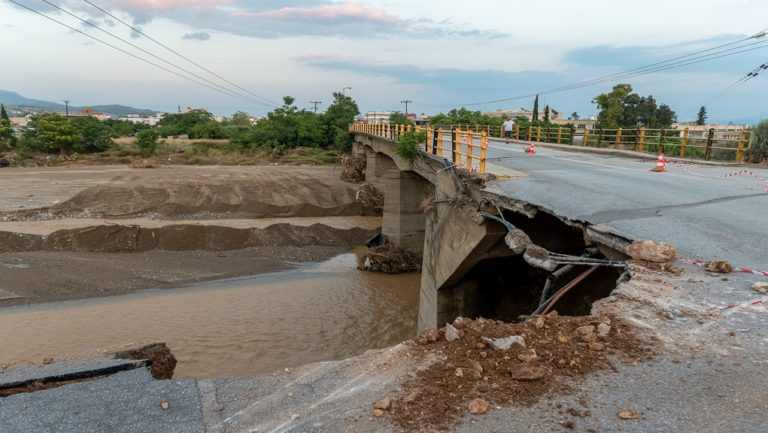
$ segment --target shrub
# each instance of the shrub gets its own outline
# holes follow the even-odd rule
[[[136,143],[139,148],[143,154],[147,155],[151,155],[155,153],[157,145],[157,141],[160,135],[157,130],[153,129],[144,129],[146,130],[139,131],[136,136]]]
[[[409,131],[402,135],[398,141],[395,148],[395,153],[404,160],[413,161],[418,153],[421,145],[426,141],[426,133],[425,129],[420,131]]]

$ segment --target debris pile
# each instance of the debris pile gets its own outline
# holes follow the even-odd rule
[[[426,329],[415,339],[408,343],[412,354],[423,359],[438,359],[428,367],[409,376],[402,385],[402,398],[391,400],[386,413],[382,411],[379,416],[386,416],[406,431],[429,429],[447,429],[465,415],[479,416],[499,406],[531,405],[544,396],[573,392],[575,381],[584,376],[599,370],[616,369],[613,363],[617,361],[634,362],[653,356],[647,346],[636,338],[635,329],[616,318],[587,316],[563,317],[554,312],[546,316],[533,316],[521,323],[507,323],[495,320],[458,318],[442,330]]]
[[[358,269],[367,271],[394,274],[419,271],[421,270],[421,259],[418,255],[398,247],[389,244],[387,245],[372,248],[368,253],[362,255],[358,261]]]
[[[664,263],[674,261],[677,255],[675,247],[669,244],[647,240],[642,240],[640,241],[635,241],[626,248],[626,253],[635,260],[658,263]]]
[[[171,379],[173,376],[177,360],[165,343],[156,343],[115,353],[114,357],[120,359],[127,359],[138,360],[147,359],[151,361],[150,372],[153,378],[160,380]]]
[[[365,183],[359,186],[356,199],[361,203],[364,215],[377,216],[383,214],[384,200],[384,196],[382,192],[377,189],[374,185]]]
[[[367,159],[364,155],[343,155],[340,162],[342,169],[340,179],[346,182],[359,183],[365,181],[365,171],[367,163]]]

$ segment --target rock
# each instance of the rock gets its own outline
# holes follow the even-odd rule
[[[604,338],[608,337],[611,327],[611,326],[604,323],[600,323],[597,327],[597,332],[600,337]]]
[[[768,293],[768,283],[762,282],[757,282],[753,284],[752,289],[757,292],[759,293],[766,294]]]
[[[710,272],[723,273],[729,273],[733,271],[733,267],[728,261],[722,260],[716,260],[714,261],[708,261],[704,264],[704,268]]]
[[[417,340],[419,344],[423,345],[438,341],[440,334],[438,330],[434,328],[425,328],[419,335]]]
[[[593,342],[589,344],[589,348],[594,351],[600,351],[604,350],[605,346],[603,343]]]
[[[529,349],[524,352],[520,354],[519,354],[517,358],[521,361],[528,363],[535,361],[538,357],[534,349]]]
[[[672,262],[676,257],[676,251],[675,247],[669,244],[647,240],[643,240],[641,241],[635,241],[626,248],[626,253],[631,257],[636,260],[660,263]]]
[[[460,335],[458,330],[452,325],[448,323],[445,328],[445,337],[448,342],[451,342],[460,338]]]
[[[586,335],[594,333],[596,328],[592,325],[585,325],[587,326],[582,326],[575,329],[576,332],[582,335]]]
[[[637,419],[639,418],[639,414],[637,411],[633,410],[624,410],[620,412],[619,412],[618,416],[622,419],[627,420],[633,419]]]
[[[471,321],[472,320],[461,316],[459,316],[454,320],[453,325],[455,328],[459,329],[464,327],[467,323]]]
[[[507,233],[504,239],[505,243],[510,249],[514,255],[519,255],[524,253],[528,245],[531,244],[531,240],[527,234],[521,230],[517,229],[513,229]]]
[[[42,362],[44,365],[48,365],[53,363],[54,359],[53,357],[45,357]]]
[[[464,376],[463,369],[461,368],[456,368],[454,372],[454,374],[455,376],[460,378]]]
[[[545,372],[544,368],[531,366],[528,364],[517,364],[516,366],[510,367],[508,371],[513,379],[521,381],[531,381],[538,380],[544,377]]]
[[[569,343],[571,341],[572,337],[566,335],[560,334],[558,334],[557,339],[559,343],[565,344]]]
[[[292,414],[291,416],[291,420],[294,421],[301,417],[300,416],[299,414]]]
[[[537,316],[534,320],[533,323],[535,328],[540,330],[541,329],[544,327],[545,323],[545,319],[541,316]]]
[[[393,401],[395,400],[394,398],[390,396],[380,400],[374,403],[373,406],[374,409],[385,410],[389,410],[391,406]]]
[[[582,335],[581,340],[588,343],[592,343],[596,342],[597,338],[598,338],[596,334],[592,333],[590,334]]]
[[[384,416],[384,411],[379,409],[374,409],[372,413],[374,417],[379,417],[379,418]]]
[[[518,344],[522,346],[522,347],[526,347],[525,341],[523,337],[518,335],[507,336],[509,337],[499,338],[492,338],[482,337],[482,340],[489,344],[492,347],[497,350],[507,351],[513,344]]]
[[[558,264],[553,260],[549,258],[549,251],[535,244],[529,244],[526,249],[523,255],[524,260],[530,265],[536,268],[545,270],[551,272],[555,270]]]
[[[485,217],[479,213],[476,213],[473,217],[472,215],[471,221],[475,224],[479,226],[484,224],[485,222]]]
[[[418,395],[419,394],[415,391],[413,392],[412,392],[407,396],[403,399],[403,402],[407,404],[407,403],[411,403],[415,401]]]
[[[469,402],[468,407],[471,414],[484,414],[488,411],[490,404],[484,400],[480,398],[475,398]]]
[[[164,399],[162,399],[161,401],[160,399],[160,404],[161,408],[165,411],[169,410],[170,406],[168,402]]]
[[[483,374],[484,370],[482,366],[479,362],[475,362],[473,365],[473,369],[478,372]]]

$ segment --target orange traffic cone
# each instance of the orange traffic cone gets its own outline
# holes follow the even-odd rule
[[[657,162],[656,165],[651,171],[656,172],[666,172],[666,165],[663,153],[660,152],[658,156]]]
[[[535,154],[536,153],[535,148],[535,143],[531,143],[527,149],[526,148],[525,153]]]

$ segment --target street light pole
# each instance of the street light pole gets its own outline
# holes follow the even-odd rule
[[[408,104],[414,102],[411,100],[404,100],[400,102],[405,104],[405,116],[407,119],[408,115]]]
[[[349,87],[343,87],[342,92],[344,96],[345,94],[345,90],[347,89],[351,90],[353,88]]]
[[[323,102],[321,101],[310,101],[310,103],[314,105],[314,112],[316,115],[317,111],[317,106]]]
[[[69,112],[68,107],[70,100],[66,100],[62,101],[65,103],[65,111],[66,117],[69,117]]]

